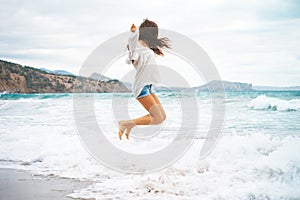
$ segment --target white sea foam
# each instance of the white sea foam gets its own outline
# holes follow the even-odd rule
[[[260,95],[251,101],[248,105],[248,107],[253,109],[260,110],[272,110],[277,111],[275,110],[282,111],[299,111],[300,109],[300,99],[297,99],[285,100],[272,97],[269,97],[265,95]]]
[[[287,138],[283,140],[259,133],[245,136],[224,136],[219,142],[219,144],[213,153],[203,161],[198,161],[198,167],[205,167],[205,170],[201,172],[197,171],[197,158],[200,141],[196,142],[187,154],[173,166],[158,173],[147,175],[117,175],[106,180],[94,184],[85,189],[75,192],[70,196],[77,197],[104,199],[114,198],[129,199],[159,199],[163,198],[182,199],[289,199],[297,199],[300,195],[298,188],[300,181],[300,157],[298,153],[300,141],[300,138]]]

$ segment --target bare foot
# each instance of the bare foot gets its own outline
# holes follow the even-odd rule
[[[131,131],[131,130],[133,127],[134,126],[127,128],[126,131],[125,135],[128,140],[129,140],[129,135]]]
[[[135,125],[135,123],[133,121],[129,120],[127,121],[119,121],[119,139],[122,140],[122,136],[124,133],[125,131],[126,138],[129,139],[129,135],[131,130]]]

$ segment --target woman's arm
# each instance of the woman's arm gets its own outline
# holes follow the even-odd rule
[[[136,27],[133,23],[130,29],[130,31],[134,33],[136,31]],[[129,45],[128,43],[127,45],[127,49],[130,50]]]
[[[138,59],[138,55],[136,51],[139,35],[139,31],[137,31],[136,27],[133,23],[130,29],[131,33],[129,38],[128,41],[127,49],[129,50],[129,55],[127,63],[129,64],[132,63],[132,64]]]

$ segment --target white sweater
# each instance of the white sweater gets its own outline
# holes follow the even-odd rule
[[[142,46],[138,41],[139,36],[139,32],[137,29],[135,32],[131,32],[130,36],[128,40],[129,51],[129,55],[126,61],[127,64],[133,64],[136,70],[136,74],[134,80],[132,84],[132,91],[135,98],[137,98],[144,86],[149,84],[158,85],[159,85],[160,81],[160,77],[155,59],[155,55],[153,51],[149,48]]]

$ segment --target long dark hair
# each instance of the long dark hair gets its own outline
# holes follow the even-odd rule
[[[162,56],[164,55],[162,51],[163,48],[170,48],[170,41],[169,39],[165,37],[161,38],[158,38],[158,27],[156,23],[147,19],[145,19],[141,25],[139,27],[139,40],[141,40],[146,43],[149,48],[156,54]]]

